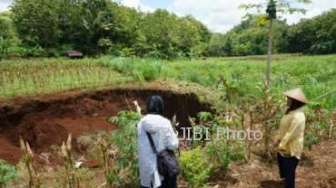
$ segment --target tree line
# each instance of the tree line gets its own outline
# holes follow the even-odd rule
[[[117,56],[130,56],[164,58],[194,57],[207,56],[234,56],[267,54],[267,21],[261,16],[249,16],[238,25],[225,34],[213,33],[202,23],[191,16],[180,17],[165,10],[160,9],[153,12],[145,12],[124,6],[116,2],[108,0],[14,0],[9,11],[0,13],[0,58],[5,55],[28,56],[62,56],[66,51],[73,50],[81,51],[86,55],[92,55],[109,54]],[[275,21],[274,26],[274,51],[278,53],[312,53],[317,54],[336,53],[336,10],[334,9],[314,18],[303,20],[297,24],[289,26],[285,21]]]
[[[317,54],[327,54],[336,53],[336,8],[310,19],[303,19],[298,23],[293,25],[289,25],[284,21],[275,20],[273,27],[274,53],[294,53]],[[267,53],[267,44],[268,40],[267,35],[268,31],[265,17],[256,15],[258,16],[250,16],[245,20],[225,34],[213,34],[208,47],[208,54],[211,56],[230,56],[253,55],[262,55]]]

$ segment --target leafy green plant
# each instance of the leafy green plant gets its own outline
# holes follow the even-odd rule
[[[14,180],[17,176],[16,168],[13,166],[9,164],[2,160],[0,160],[0,188],[4,188],[10,181]]]
[[[0,37],[0,60],[4,58],[8,55],[8,50],[10,46],[10,41],[1,36]]]
[[[198,147],[191,150],[183,151],[181,154],[180,159],[180,163],[182,171],[182,175],[187,181],[191,187],[200,187],[204,186],[211,175],[212,171],[213,173],[213,168],[211,162],[210,165],[207,159],[207,156],[202,148]]]
[[[319,137],[313,133],[311,132],[307,132],[304,137],[304,146],[309,149],[311,149],[313,145],[318,144],[320,141]]]
[[[137,132],[136,125],[140,118],[139,113],[127,111],[119,112],[117,116],[110,119],[114,124],[118,125],[118,130],[113,132],[110,141],[117,147],[117,151],[114,159],[112,168],[109,172],[107,176],[107,183],[114,186],[119,187],[137,187],[139,178],[138,170],[137,149]],[[124,143],[127,142],[127,144]]]
[[[206,148],[208,157],[211,161],[213,161],[214,166],[223,170],[227,170],[231,161],[239,161],[243,160],[245,156],[243,144],[239,142],[231,142],[229,145],[228,141],[224,140],[217,140],[208,144]]]

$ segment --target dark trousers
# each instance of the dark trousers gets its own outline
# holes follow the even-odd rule
[[[164,181],[163,179],[162,184],[160,187],[161,188],[177,188],[177,180],[176,176],[174,177],[164,177]],[[149,188],[151,187],[146,187],[142,186],[139,188]]]
[[[280,173],[280,177],[285,179],[285,187],[288,188],[295,188],[295,174],[296,168],[298,164],[299,160],[295,157],[284,157],[280,154],[278,152],[278,164]]]

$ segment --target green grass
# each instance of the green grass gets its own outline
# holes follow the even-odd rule
[[[156,80],[184,81],[196,83],[211,90],[215,89],[220,91],[217,86],[220,77],[223,77],[227,82],[229,86],[237,92],[239,97],[256,96],[261,96],[261,91],[257,88],[263,85],[266,56],[255,56],[201,59],[168,61],[162,60],[149,59],[115,58],[106,56],[99,58],[88,58],[81,60],[55,59],[3,60],[0,64],[0,97],[5,98],[20,96],[57,92],[71,89],[86,88],[94,89],[104,86],[113,86],[122,85],[128,83],[143,83]],[[316,56],[282,55],[278,55],[274,57],[272,77],[272,94],[280,98],[283,91],[294,87],[302,87],[309,98],[316,102],[320,103],[326,108],[330,109],[336,107],[336,98],[335,93],[315,101],[317,97],[329,92],[336,90],[336,55]]]

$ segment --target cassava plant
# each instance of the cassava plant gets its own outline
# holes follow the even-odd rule
[[[108,175],[108,184],[112,186],[119,187],[138,187],[138,179],[139,175],[138,173],[137,150],[137,145],[136,141],[137,135],[136,125],[140,118],[140,114],[138,112],[126,111],[122,111],[115,117],[111,117],[110,121],[118,126],[117,130],[113,132],[110,141],[117,147],[117,152],[114,154],[115,158],[113,161],[113,166]],[[127,141],[127,144],[124,142]]]
[[[235,109],[237,115],[239,113],[241,123],[243,129],[247,130],[248,129],[252,130],[256,128],[255,125],[261,125],[263,136],[263,147],[265,155],[271,160],[271,142],[272,136],[271,138],[273,132],[276,127],[276,120],[278,119],[277,115],[279,115],[280,107],[281,109],[280,102],[271,94],[269,86],[268,88],[266,81],[263,86],[259,87],[258,88],[261,93],[262,97],[260,98],[254,97],[244,102],[239,108]],[[249,140],[246,140],[246,148],[247,152],[245,157],[248,161],[251,156],[251,146],[253,142]]]

